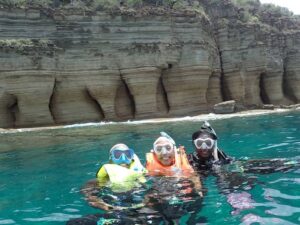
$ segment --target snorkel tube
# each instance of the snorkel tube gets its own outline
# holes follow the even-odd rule
[[[205,121],[201,128],[209,129],[215,138],[215,142],[213,152],[213,156],[215,161],[218,161],[219,160],[218,153],[217,138],[218,140],[217,135],[215,131],[211,126],[208,121]]]

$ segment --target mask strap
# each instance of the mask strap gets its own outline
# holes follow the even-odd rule
[[[160,134],[161,136],[166,138],[175,146],[176,145],[174,139],[169,136],[166,132],[160,132]]]

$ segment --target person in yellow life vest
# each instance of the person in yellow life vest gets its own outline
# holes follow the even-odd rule
[[[90,205],[94,207],[104,209],[102,210],[117,209],[119,210],[123,208],[120,206],[114,206],[104,201],[97,195],[102,187],[108,187],[114,193],[127,192],[147,181],[143,175],[146,173],[146,170],[140,161],[138,157],[134,152],[135,151],[124,144],[120,143],[115,145],[110,149],[109,158],[110,159],[109,163],[102,165],[96,174],[96,182],[95,180],[88,182],[82,190],[82,191]]]
[[[138,157],[134,152],[134,150],[129,148],[126,144],[116,144],[111,148],[110,153],[110,163],[103,165],[98,171],[96,175],[97,181],[98,179],[99,184],[104,184],[108,181],[113,185],[115,185],[119,187],[122,186],[122,189],[127,186],[131,184],[131,182],[143,178],[142,174],[146,172]]]

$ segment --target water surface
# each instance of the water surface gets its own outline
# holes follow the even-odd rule
[[[86,181],[93,179],[99,166],[106,161],[110,147],[118,142],[123,142],[133,147],[144,163],[144,154],[151,148],[153,142],[158,136],[161,130],[166,131],[175,139],[177,143],[185,146],[188,152],[192,152],[191,134],[201,126],[202,122],[198,121],[185,121],[181,122],[156,124],[128,124],[61,129],[0,135],[0,224],[38,225],[63,224],[69,219],[100,212],[98,210],[88,206],[79,191]],[[202,224],[256,224],[251,221],[258,221],[257,224],[300,224],[300,171],[299,166],[286,171],[269,174],[255,174],[257,180],[254,186],[246,191],[252,196],[254,208],[243,210],[236,214],[232,213],[233,209],[227,201],[226,196],[217,184],[217,177],[209,176],[203,180],[204,186],[208,189],[201,207],[194,210],[196,214],[207,219]],[[299,159],[300,153],[300,111],[288,113],[210,121],[219,135],[219,145],[227,154],[236,158],[260,159],[275,158]],[[180,222],[184,224],[185,218]]]

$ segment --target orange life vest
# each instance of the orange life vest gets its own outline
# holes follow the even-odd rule
[[[176,176],[188,176],[195,172],[194,171],[192,167],[189,163],[183,146],[180,146],[179,148],[175,150],[175,161],[172,165],[168,166],[165,166],[160,163],[153,151],[150,151],[152,152],[146,154],[146,170],[147,168],[149,174],[152,175]]]

